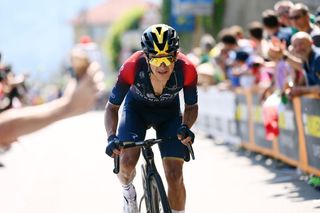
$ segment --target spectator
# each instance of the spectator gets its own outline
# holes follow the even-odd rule
[[[98,94],[102,89],[103,85],[102,81],[103,75],[97,62],[91,63],[83,77],[76,83],[73,79],[69,82],[63,96],[60,98],[45,104],[35,106],[25,107],[14,109],[10,109],[1,113],[0,114],[0,148],[5,150],[9,148],[12,143],[18,140],[19,137],[28,134],[46,126],[56,121],[83,113],[88,111],[94,104]]]
[[[228,72],[233,62],[235,53],[235,50],[239,48],[236,38],[228,29],[224,29],[222,30],[221,30],[218,36],[220,41],[216,46],[210,53],[210,54],[214,54],[216,56],[215,58],[217,62],[217,64],[223,71],[224,75],[224,79],[228,79]]]
[[[291,23],[289,17],[289,13],[291,9],[294,5],[291,1],[285,0],[277,2],[274,6],[274,10],[276,13],[278,17],[278,20],[281,26],[284,27],[290,27],[291,25]]]
[[[200,42],[200,47],[201,51],[200,64],[205,63],[210,61],[210,54],[209,56],[210,51],[214,48],[215,44],[215,39],[209,34],[205,34],[201,37]]]
[[[227,51],[227,52],[232,51],[233,51],[238,48],[239,48],[237,41],[237,39],[235,35],[228,29],[223,29],[219,34],[220,41],[223,45],[223,49]]]
[[[306,75],[306,79],[305,86],[296,87],[292,88],[290,95],[293,96],[298,95],[311,94],[315,94],[320,95],[320,52],[317,48],[312,48],[312,44],[313,42],[311,36],[305,32],[299,32],[293,36],[292,41],[292,54],[300,58],[303,62],[302,66],[305,71]]]
[[[234,63],[231,69],[230,77],[228,78],[232,79],[233,83],[233,86],[240,86],[246,88],[252,87],[254,83],[254,77],[251,72],[246,62],[249,57],[249,55],[247,52],[243,51],[237,51]]]
[[[234,25],[229,28],[230,33],[236,38],[238,46],[243,50],[247,52],[247,53],[251,53],[252,51],[252,46],[249,40],[244,37],[244,31],[242,27],[238,25]]]
[[[320,29],[320,15],[319,15],[315,18],[315,22],[316,26],[318,26]]]
[[[244,39],[244,32],[242,27],[238,25],[234,25],[229,28],[229,29],[231,33],[235,36],[237,40]]]
[[[320,6],[316,9],[315,16],[320,16]]]
[[[22,75],[16,76],[12,71],[11,65],[0,65],[1,80],[2,88],[3,86],[2,91],[3,95],[1,99],[0,110],[0,112],[9,109],[13,107],[19,107],[23,105],[27,102],[25,96],[27,89],[25,85],[25,75]]]
[[[313,43],[316,47],[320,47],[320,28],[310,22],[310,15],[308,7],[306,5],[299,3],[298,3],[294,5],[294,7],[290,10],[289,17],[292,22],[292,25],[300,31],[306,32],[307,33],[311,35],[313,42]]]
[[[263,57],[265,59],[269,58],[268,57],[268,51],[269,45],[266,39],[263,38],[263,26],[260,22],[256,21],[252,22],[251,22],[248,27],[249,35],[249,39],[251,43],[253,50],[253,54],[256,55]]]
[[[320,6],[319,6],[316,11],[315,16],[315,23],[319,28],[320,26]]]
[[[219,66],[216,63],[216,61],[214,57],[215,55],[212,50],[216,50],[215,47],[215,39],[209,34],[204,34],[201,38],[199,47],[193,49],[193,51],[187,55],[190,60],[196,65],[198,77],[198,85],[206,86],[216,84],[222,81],[223,79],[223,73]]]
[[[270,40],[274,37],[275,37],[281,40],[281,41],[285,41],[287,46],[291,45],[290,44],[290,40],[292,33],[291,29],[286,28],[282,28],[278,20],[278,18],[276,14],[273,10],[265,10],[262,14],[262,22],[265,30],[268,36],[269,41]]]

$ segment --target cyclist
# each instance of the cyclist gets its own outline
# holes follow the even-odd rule
[[[105,152],[110,156],[120,155],[120,171],[118,177],[123,187],[124,203],[124,212],[138,212],[136,197],[136,192],[132,182],[135,176],[135,167],[139,158],[140,152],[140,148],[131,148],[123,150],[119,150],[116,144],[120,141],[129,141],[144,140],[148,128],[152,127],[156,130],[158,138],[166,138],[178,135],[179,140],[175,139],[159,144],[163,165],[168,186],[168,198],[173,213],[178,212],[184,213],[186,194],[185,187],[183,181],[183,166],[184,160],[188,161],[189,153],[185,145],[194,141],[194,135],[190,128],[194,123],[198,114],[197,95],[197,73],[194,67],[184,54],[178,51],[179,47],[179,38],[175,29],[165,24],[157,24],[149,27],[143,32],[141,40],[142,50],[133,53],[124,63],[120,69],[117,81],[113,89],[106,107],[105,116],[105,126],[108,136],[108,144]],[[179,93],[183,88],[185,107],[183,117],[180,110]],[[117,133],[118,117],[118,110],[125,97],[125,99],[120,122]]]

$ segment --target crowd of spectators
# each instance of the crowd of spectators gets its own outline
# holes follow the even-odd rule
[[[26,76],[22,74],[21,75],[17,75],[13,72],[12,67],[11,65],[7,64],[0,63],[0,113],[8,109],[23,106],[26,102],[26,96],[27,88],[25,82],[25,80]],[[0,62],[1,60],[1,55],[0,57]]]
[[[53,92],[40,100],[36,101],[36,96],[43,92],[45,88],[38,89],[38,93],[35,89],[35,85],[30,86],[26,86],[26,78],[24,74],[16,75],[13,71],[11,66],[0,62],[0,154],[10,149],[12,143],[18,141],[21,136],[31,133],[49,125],[57,121],[84,113],[92,109],[104,92],[104,75],[102,71],[101,66],[98,62],[90,58],[88,52],[83,48],[76,47],[70,52],[70,70],[63,90],[53,82],[50,84],[56,89],[51,89]],[[3,166],[0,161],[0,167]]]
[[[250,88],[255,87],[264,90],[262,100],[276,91],[281,95],[285,95],[289,98],[299,95],[312,94],[320,95],[320,7],[313,13],[310,12],[307,6],[301,3],[294,3],[290,1],[280,1],[275,4],[273,9],[268,9],[262,12],[260,20],[254,20],[245,28],[236,25],[222,29],[218,35],[216,40],[210,35],[206,34],[201,40],[199,48],[196,48],[188,55],[198,68],[199,80],[199,85],[217,85],[221,88],[226,88],[230,89],[239,88]]]

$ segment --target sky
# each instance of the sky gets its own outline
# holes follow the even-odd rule
[[[11,0],[0,0],[0,51],[2,54],[2,63],[10,63],[13,67],[14,73],[22,73],[26,72],[37,78],[42,79],[48,78],[51,73],[58,70],[63,59],[66,58],[73,44],[73,32],[70,24],[70,20],[77,15],[80,10],[87,7],[91,7],[99,4],[105,0],[29,0],[25,1]]]

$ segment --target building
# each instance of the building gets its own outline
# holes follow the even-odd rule
[[[79,41],[79,38],[83,35],[88,35],[100,46],[102,43],[110,26],[117,20],[129,11],[135,8],[153,8],[158,6],[151,2],[146,0],[129,0],[131,1],[123,0],[107,0],[101,4],[87,10],[80,11],[80,13],[72,20],[72,24],[74,29],[75,43]]]

